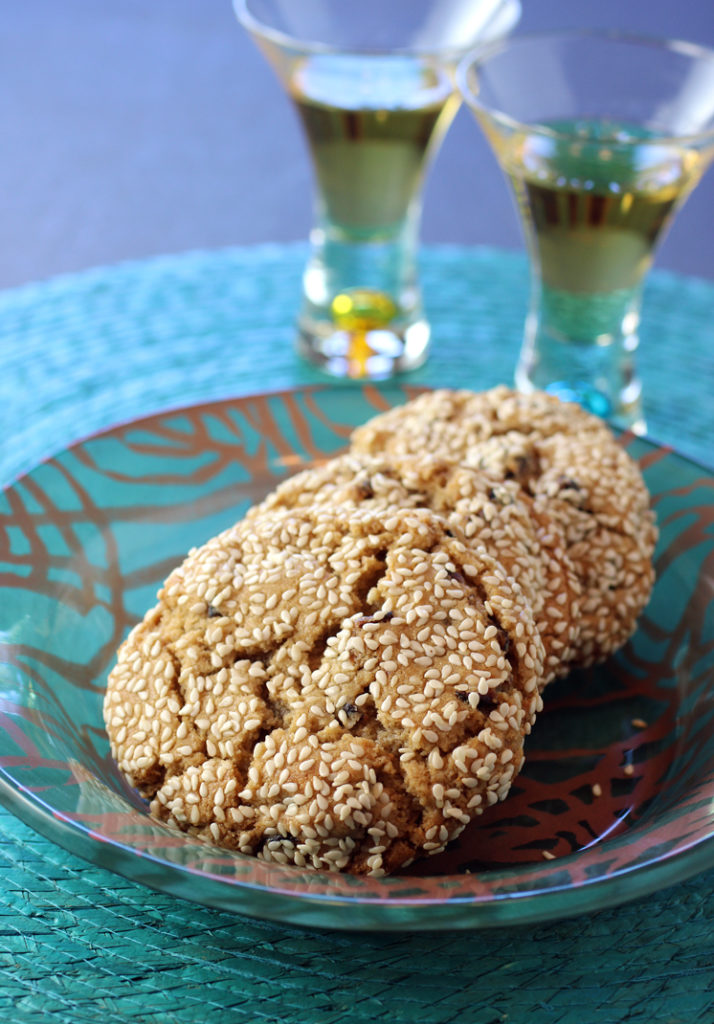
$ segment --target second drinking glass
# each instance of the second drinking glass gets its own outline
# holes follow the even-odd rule
[[[484,130],[514,191],[531,259],[531,301],[515,380],[521,390],[545,389],[639,433],[645,428],[635,354],[638,344],[642,288],[657,245],[677,211],[714,156],[714,51],[686,43],[633,37],[617,33],[577,30],[544,35],[515,37],[479,50],[465,59],[456,73],[461,90]]]

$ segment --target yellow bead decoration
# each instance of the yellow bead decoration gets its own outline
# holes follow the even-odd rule
[[[333,319],[337,326],[348,331],[366,331],[386,328],[397,314],[397,306],[388,294],[377,290],[364,288],[338,294],[332,301],[331,308]]]

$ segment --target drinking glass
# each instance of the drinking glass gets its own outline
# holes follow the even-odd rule
[[[382,378],[420,365],[426,358],[431,331],[424,313],[416,263],[422,187],[429,160],[434,156],[461,102],[452,77],[458,59],[479,40],[492,39],[510,29],[521,12],[518,0],[358,0],[233,0],[237,16],[271,63],[296,107],[306,135],[316,178],[316,206],[309,261],[304,271],[302,305],[298,321],[298,351],[327,372],[337,377]]]
[[[457,70],[457,85],[483,128],[514,191],[530,256],[531,298],[515,380],[521,391],[543,388],[639,433],[645,429],[636,359],[642,288],[658,242],[714,155],[714,51],[682,42],[646,39],[606,32],[578,31],[545,35],[513,37],[467,54]]]

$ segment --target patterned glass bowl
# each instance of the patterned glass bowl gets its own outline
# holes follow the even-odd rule
[[[609,663],[554,684],[546,691],[546,706],[527,744],[527,762],[508,799],[471,825],[448,853],[424,861],[400,876],[378,879],[322,874],[274,865],[207,846],[150,819],[143,801],[123,782],[110,756],[101,710],[104,685],[121,639],[153,602],[157,586],[188,550],[233,522],[283,476],[342,449],[353,426],[410,396],[408,388],[317,388],[197,406],[129,423],[88,439],[39,466],[0,495],[0,799],[28,824],[73,852],[139,882],[205,904],[250,915],[321,927],[417,929],[462,928],[547,920],[619,903],[693,874],[712,864],[714,848],[714,479],[709,472],[644,439],[622,438],[645,472],[661,530],[655,592],[633,640]]]

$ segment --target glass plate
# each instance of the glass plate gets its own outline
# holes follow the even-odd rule
[[[87,439],[39,466],[0,495],[0,800],[39,832],[88,860],[163,891],[226,910],[313,926],[356,929],[464,928],[546,920],[612,905],[684,878],[712,864],[714,851],[714,479],[710,472],[649,441],[622,438],[643,467],[661,530],[654,595],[630,644],[604,665],[553,684],[527,747],[527,762],[509,797],[468,828],[448,852],[385,880],[319,873],[270,864],[205,845],[148,818],[143,801],[124,784],[111,759],[100,712],[107,674],[128,628],[153,604],[157,587],[188,550],[232,523],[282,477],[342,449],[353,426],[411,396],[410,388],[328,386],[226,401],[166,413],[126,424]]]

